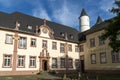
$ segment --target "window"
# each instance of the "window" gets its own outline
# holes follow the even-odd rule
[[[61,58],[61,65],[60,63],[61,68],[65,68],[65,58]]]
[[[24,50],[27,46],[27,39],[24,37],[20,37],[19,42],[19,48],[23,48],[22,49],[24,48]]]
[[[36,39],[33,39],[32,37],[31,42],[31,47],[36,47]]]
[[[65,53],[65,44],[64,43],[60,43],[60,53]]]
[[[68,66],[69,68],[73,68],[73,59],[69,59]]]
[[[3,67],[7,67],[7,68],[11,67],[11,55],[4,55],[3,60],[4,58],[3,63]]]
[[[45,48],[43,51],[43,56],[46,57],[47,55],[47,50]]]
[[[113,52],[114,51],[111,52],[112,62],[115,63],[119,62],[119,53]]]
[[[18,56],[18,67],[25,67],[25,56]]]
[[[56,42],[52,42],[52,49],[56,50],[57,48],[57,43]]]
[[[70,39],[74,40],[72,39],[74,38],[72,34],[70,34]]]
[[[95,38],[91,38],[93,39],[90,39],[90,47],[95,47]]]
[[[52,68],[57,68],[57,58],[52,58]]]
[[[105,44],[104,40],[99,37],[99,45],[104,45]]]
[[[65,34],[61,32],[60,34],[63,38],[65,35]]]
[[[81,55],[80,58],[80,60],[84,60],[84,55]]]
[[[75,46],[75,52],[79,52],[79,50],[78,46]]]
[[[80,52],[83,52],[84,50],[84,46],[82,45],[80,45]]]
[[[43,40],[42,44],[42,48],[46,48],[47,46],[47,41],[45,40]]]
[[[8,35],[7,33],[5,43],[8,44],[12,44],[13,42],[13,36],[12,35]]]
[[[68,51],[72,52],[72,45],[69,44],[68,47]]]
[[[75,62],[75,67],[78,68],[79,68],[79,59],[76,59]]]
[[[106,54],[107,53],[103,52],[101,53],[100,54],[100,62],[102,63],[106,63]]]
[[[30,60],[30,65],[29,63],[30,67],[31,67],[35,68],[36,66],[36,57],[32,57],[31,55]]]
[[[91,62],[92,64],[96,64],[96,55],[95,54],[91,54]]]
[[[32,26],[28,25],[27,26],[29,30],[32,30]]]

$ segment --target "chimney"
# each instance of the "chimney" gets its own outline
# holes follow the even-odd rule
[[[15,29],[18,30],[19,30],[20,24],[17,20],[16,23],[16,25]]]
[[[44,26],[46,26],[46,19],[44,17]]]
[[[36,25],[36,33],[38,33],[38,25]]]

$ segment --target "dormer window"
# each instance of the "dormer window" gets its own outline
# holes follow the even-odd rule
[[[65,35],[65,34],[61,32],[60,34],[63,38]]]
[[[70,34],[70,39],[73,39],[74,38],[72,34]]]
[[[32,27],[33,26],[28,25],[27,24],[28,29],[30,29],[31,31]]]
[[[18,27],[20,27],[20,23],[18,23]]]
[[[15,29],[18,30],[20,26],[20,24],[17,20],[16,23],[16,25]]]

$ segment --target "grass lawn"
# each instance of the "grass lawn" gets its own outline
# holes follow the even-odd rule
[[[39,75],[29,75],[27,76],[4,76],[0,77],[0,80],[36,80],[41,76]]]
[[[80,80],[120,80],[120,74],[83,74],[82,79]]]
[[[1,75],[0,80],[38,80],[38,78],[48,79],[52,79],[56,76],[50,75],[41,74],[39,75],[29,75],[21,76],[23,75],[19,76],[2,76]],[[120,75],[116,74],[118,75],[112,74],[82,74],[82,76],[80,80],[120,80]],[[69,74],[70,77],[68,78],[77,79],[76,77],[78,77],[78,74],[76,74],[76,76],[72,74]],[[59,74],[58,73],[58,75],[59,75]],[[54,80],[55,80],[55,79],[54,78]],[[61,80],[62,80],[62,79],[61,78]]]
[[[14,76],[2,76],[1,75],[0,80],[32,80],[45,79],[61,79],[61,78],[56,76],[45,73],[41,73],[43,74],[35,75],[22,75],[16,76],[18,75]]]

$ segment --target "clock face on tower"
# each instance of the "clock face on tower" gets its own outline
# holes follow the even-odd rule
[[[42,30],[44,34],[45,33],[46,35],[47,31],[47,28],[43,28]]]

